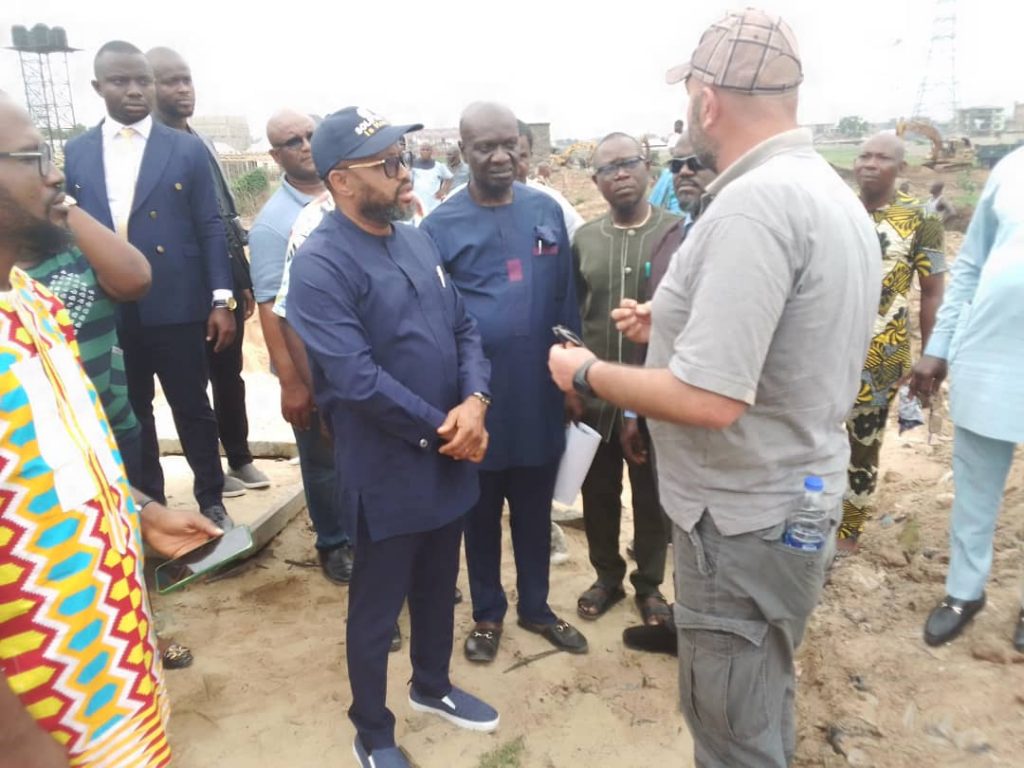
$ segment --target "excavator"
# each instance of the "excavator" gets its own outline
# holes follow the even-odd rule
[[[597,145],[595,141],[579,141],[572,144],[560,152],[551,156],[551,160],[556,166],[563,167],[570,165],[576,165],[581,168],[586,168],[590,162]],[[643,151],[643,157],[651,158],[651,150],[649,137],[645,136],[641,139],[641,147]]]
[[[580,141],[572,144],[560,152],[552,155],[551,159],[553,163],[561,167],[574,164],[581,168],[585,168],[589,163],[591,156],[596,148],[596,143],[591,141]]]
[[[967,169],[975,165],[975,151],[970,139],[966,137],[944,140],[936,127],[928,120],[918,118],[907,120],[897,120],[896,135],[902,138],[906,134],[916,134],[927,138],[932,144],[931,158],[922,164],[937,171],[951,171]]]

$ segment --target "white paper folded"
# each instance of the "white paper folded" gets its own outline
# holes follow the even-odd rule
[[[582,422],[569,424],[566,429],[566,447],[561,459],[555,485],[554,500],[564,505],[571,506],[579,493],[593,460],[601,440],[600,434]]]

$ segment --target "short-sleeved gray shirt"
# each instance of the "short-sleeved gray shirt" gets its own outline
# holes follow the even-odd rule
[[[881,254],[872,221],[852,191],[813,149],[810,132],[798,129],[782,133],[760,144],[735,162],[707,190],[713,199],[673,259],[655,295],[647,367],[667,368],[684,383],[747,403],[750,407],[730,428],[717,430],[652,421],[661,501],[668,515],[682,528],[689,531],[707,509],[723,534],[734,535],[779,524],[800,499],[805,475],[816,474],[824,477],[827,501],[835,507],[845,487],[849,448],[843,422],[855,397],[877,307]]]

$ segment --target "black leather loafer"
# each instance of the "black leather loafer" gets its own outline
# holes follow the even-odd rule
[[[625,646],[631,649],[644,652],[668,654],[674,656],[678,655],[677,633],[674,624],[657,624],[655,625],[640,625],[628,627],[623,630],[622,638]]]
[[[985,594],[978,599],[965,601],[947,595],[939,605],[931,611],[924,627],[924,640],[928,646],[939,646],[956,638],[976,615],[985,606]]]
[[[403,639],[399,625],[397,622],[394,626],[390,643],[389,653],[393,653],[401,650],[403,643]]]
[[[348,543],[330,549],[318,550],[318,556],[323,574],[331,581],[338,584],[348,584],[351,579],[353,564],[353,553],[350,545]]]
[[[542,636],[558,649],[575,654],[584,654],[588,652],[588,643],[584,635],[567,622],[560,619],[553,623],[547,624],[534,624],[518,619],[519,626],[531,632]]]
[[[1024,608],[1022,608],[1020,612],[1013,636],[1013,643],[1015,650],[1024,654]]]
[[[478,622],[467,638],[464,645],[464,655],[470,661],[476,663],[489,663],[495,659],[500,643],[502,632],[501,624],[486,622]]]

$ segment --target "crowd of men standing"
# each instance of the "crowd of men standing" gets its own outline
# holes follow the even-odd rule
[[[871,137],[855,162],[859,199],[817,154],[795,118],[803,72],[795,36],[782,19],[750,9],[728,15],[707,29],[690,59],[667,74],[688,93],[688,131],[671,144],[668,188],[649,196],[650,160],[635,137],[612,132],[596,145],[592,177],[608,211],[586,224],[552,191],[524,183],[533,137],[507,106],[475,102],[461,115],[459,153],[444,166],[426,145],[412,159],[405,138],[423,125],[395,125],[364,107],[343,107],[321,120],[283,109],[266,126],[282,183],[256,219],[247,240],[213,149],[188,126],[196,100],[187,63],[174,51],[110,42],[96,54],[94,87],[107,109],[105,121],[68,145],[63,174],[23,110],[0,98],[0,361],[4,504],[0,530],[0,766],[161,766],[169,763],[161,656],[145,594],[138,534],[165,556],[185,551],[232,526],[222,496],[268,484],[248,453],[240,330],[257,310],[281,393],[281,413],[293,427],[321,567],[330,580],[349,585],[346,647],[354,757],[363,768],[408,767],[386,699],[388,654],[401,643],[396,618],[407,603],[411,625],[409,706],[473,731],[499,727],[499,709],[451,682],[460,548],[465,543],[474,626],[462,645],[467,660],[486,665],[498,656],[509,606],[501,576],[502,509],[507,502],[516,572],[517,625],[568,653],[588,653],[585,634],[549,607],[552,496],[568,420],[585,420],[602,438],[583,488],[584,524],[595,582],[577,598],[577,616],[594,622],[625,596],[626,561],[619,552],[623,468],[632,488],[636,569],[630,575],[641,624],[624,632],[626,646],[678,655],[680,699],[700,766],[786,766],[795,755],[795,656],[835,549],[851,555],[870,515],[882,435],[898,383],[911,377],[907,398],[932,396],[951,362],[955,501],[948,594],[926,620],[925,642],[953,640],[983,605],[999,499],[1024,420],[1020,377],[1011,377],[1024,339],[1024,252],[1019,243],[1022,153],[1011,155],[991,176],[943,303],[944,247],[940,220],[896,187],[904,149],[893,135]],[[164,388],[194,480],[198,511],[167,509],[153,414],[154,375]],[[806,475],[820,475],[833,536],[818,550],[796,550],[782,539]],[[908,295],[915,273],[923,290],[920,321],[926,354],[911,372]],[[672,603],[661,591],[671,537],[674,580]],[[1024,609],[1013,642],[1024,650]]]

